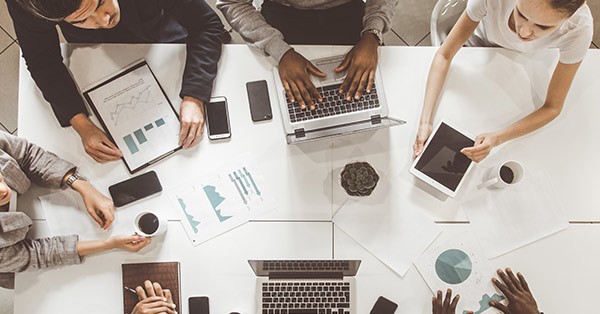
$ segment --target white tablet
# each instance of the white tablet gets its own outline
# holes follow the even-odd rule
[[[423,151],[413,163],[409,171],[414,175],[439,190],[450,197],[454,197],[457,193],[473,165],[472,161],[460,152],[462,148],[474,146],[474,141],[471,137],[460,131],[446,121],[442,120],[434,129],[429,139],[426,143]]]

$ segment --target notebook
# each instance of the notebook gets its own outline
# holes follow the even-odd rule
[[[172,292],[173,301],[176,305],[176,309],[181,309],[180,302],[180,262],[159,262],[155,263],[144,263],[122,264],[123,297],[124,311],[125,314],[130,314],[138,302],[138,296],[124,287],[134,288],[138,286],[143,286],[144,281],[148,280],[159,283],[163,289],[168,289]]]

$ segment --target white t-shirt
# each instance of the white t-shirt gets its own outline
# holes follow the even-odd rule
[[[516,4],[516,0],[468,0],[466,12],[470,19],[480,23],[467,43],[470,46],[497,46],[521,52],[532,52],[548,48],[558,48],[560,55],[560,63],[571,64],[582,61],[592,41],[593,29],[593,19],[587,3],[580,8],[557,29],[544,37],[529,42],[525,42],[519,39],[518,35],[509,28],[508,22]]]

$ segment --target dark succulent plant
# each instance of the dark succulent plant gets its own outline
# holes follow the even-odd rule
[[[355,196],[369,196],[375,188],[379,179],[379,177],[374,168],[368,162],[354,162],[346,165],[341,173],[341,184],[348,195]]]

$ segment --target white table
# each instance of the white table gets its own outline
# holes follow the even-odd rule
[[[406,203],[421,209],[449,230],[468,228],[466,217],[459,207],[460,201],[471,195],[485,168],[507,159],[521,160],[527,171],[546,171],[565,206],[570,221],[600,222],[600,198],[596,197],[596,178],[600,171],[596,158],[600,156],[599,129],[595,121],[600,114],[595,98],[600,82],[595,74],[600,62],[600,52],[591,50],[575,80],[563,113],[548,127],[498,148],[475,169],[464,188],[455,199],[444,198],[407,173],[424,91],[425,79],[435,48],[385,47],[380,50],[380,65],[392,116],[407,120],[405,126],[289,147],[285,143],[269,59],[254,53],[244,45],[227,45],[224,49],[213,94],[228,97],[232,130],[232,140],[223,143],[211,142],[204,138],[196,148],[178,153],[150,168],[157,171],[166,190],[180,183],[182,168],[188,177],[200,174],[227,156],[251,151],[271,182],[272,193],[279,196],[278,209],[250,223],[197,247],[191,246],[178,222],[171,221],[165,244],[140,256],[114,252],[91,257],[82,265],[51,271],[18,274],[14,313],[45,313],[117,312],[121,307],[120,274],[119,265],[125,261],[178,260],[182,262],[182,299],[184,304],[189,296],[206,294],[211,297],[211,307],[215,313],[222,313],[238,305],[254,309],[254,278],[245,261],[249,258],[359,258],[363,260],[359,276],[359,313],[366,313],[379,294],[399,302],[399,313],[425,313],[429,311],[430,291],[414,267],[401,279],[330,223],[332,215],[347,198],[339,186],[339,172],[348,161],[368,160],[383,176],[382,186],[394,186]],[[446,117],[475,134],[504,126],[529,112],[543,101],[556,52],[548,51],[530,59],[503,49],[461,49],[453,64],[436,116]],[[594,284],[600,280],[594,268],[600,258],[598,249],[600,225],[572,224],[569,229],[494,260],[493,266],[510,266],[526,274],[544,310],[560,313],[590,310],[588,304],[580,301],[592,296]],[[19,101],[19,134],[79,165],[105,193],[110,184],[130,176],[121,162],[97,165],[83,151],[78,137],[71,128],[61,129],[21,61]],[[172,102],[177,106],[184,52],[182,45],[103,45],[92,47],[63,46],[64,55],[70,55],[69,66],[82,89],[142,57],[147,60]],[[251,123],[245,88],[246,81],[267,79],[273,110],[273,121]],[[47,234],[43,214],[34,197],[50,191],[39,189],[19,200],[19,207],[34,218],[40,235]],[[345,53],[345,47],[298,47],[308,59]],[[177,218],[164,194],[139,204],[163,210],[173,219]],[[85,294],[86,290],[101,291],[102,298]],[[550,280],[557,271],[561,276]],[[104,60],[92,64],[87,60]],[[222,247],[235,248],[223,252]]]

